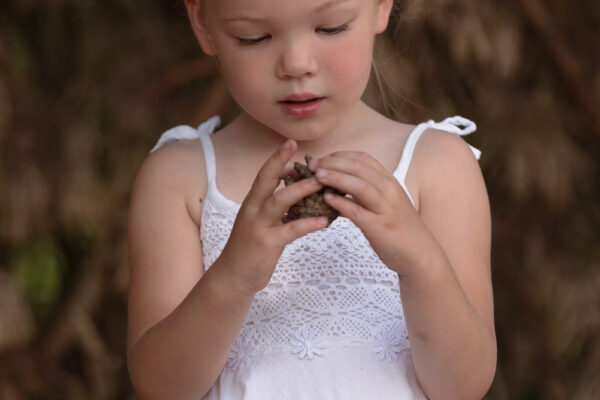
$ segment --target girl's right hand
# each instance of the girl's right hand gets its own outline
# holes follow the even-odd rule
[[[288,209],[302,198],[318,191],[322,186],[315,178],[305,179],[275,191],[286,172],[286,166],[296,151],[298,145],[292,140],[288,140],[274,152],[260,169],[249,192],[243,202],[237,216],[229,238],[219,258],[211,269],[218,267],[221,276],[231,289],[239,291],[243,294],[252,296],[268,284],[285,246],[299,237],[327,226],[327,218],[323,217],[305,218],[283,223],[282,218]]]

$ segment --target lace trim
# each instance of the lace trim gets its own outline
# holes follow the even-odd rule
[[[245,337],[241,336],[236,339],[236,340],[228,357],[226,365],[230,370],[235,371],[242,369],[246,367],[250,364],[252,356],[255,356],[253,343]]]
[[[319,335],[318,331],[310,328],[302,328],[290,335],[287,348],[280,348],[286,346],[270,346],[266,349],[251,341],[244,333],[237,338],[228,357],[226,367],[231,371],[239,371],[251,366],[253,358],[266,354],[280,352],[288,352],[297,356],[299,360],[311,360],[316,356],[324,356],[329,349],[344,347],[368,347],[381,360],[385,362],[392,362],[398,359],[398,355],[409,348],[408,338],[400,334],[398,330],[386,328],[380,331],[376,337],[368,341],[359,341],[353,340],[345,341],[337,339],[325,338]]]

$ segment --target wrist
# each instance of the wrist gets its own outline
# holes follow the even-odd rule
[[[435,274],[435,271],[439,271],[441,266],[449,263],[443,250],[435,238],[423,222],[419,224],[421,229],[417,230],[418,234],[411,236],[411,243],[406,247],[412,250],[405,256],[403,263],[404,267],[398,271],[399,278],[400,282],[406,282],[416,279],[420,279],[426,275]]]
[[[258,290],[251,287],[241,279],[240,279],[233,268],[230,268],[230,264],[223,257],[219,257],[208,270],[206,274],[211,274],[214,287],[219,293],[223,293],[230,297],[234,297],[239,301],[252,300]]]

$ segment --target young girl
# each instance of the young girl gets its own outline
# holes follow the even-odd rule
[[[181,126],[165,133],[139,172],[132,195],[129,226],[131,272],[128,361],[132,382],[142,399],[480,399],[487,391],[494,375],[496,354],[490,269],[490,216],[485,186],[473,152],[458,135],[474,132],[474,124],[457,116],[437,124],[430,121],[415,127],[397,123],[372,110],[360,100],[370,75],[374,37],[385,30],[394,0],[186,0],[190,21],[202,49],[216,60],[231,92],[242,111],[234,121],[216,132],[220,122],[216,116],[196,129]],[[342,215],[329,226],[323,217],[286,221],[287,208],[325,185],[347,194],[326,196],[326,202]],[[301,160],[306,153],[314,156],[310,166],[317,176],[283,187],[280,179],[291,173],[290,162]]]

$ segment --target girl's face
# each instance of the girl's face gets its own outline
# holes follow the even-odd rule
[[[200,3],[188,0],[188,8],[193,27],[203,49],[207,54],[216,56],[232,95],[246,113],[260,123],[284,136],[298,140],[312,140],[329,132],[353,115],[352,111],[358,104],[369,79],[375,35],[385,30],[393,0],[205,0]]]

